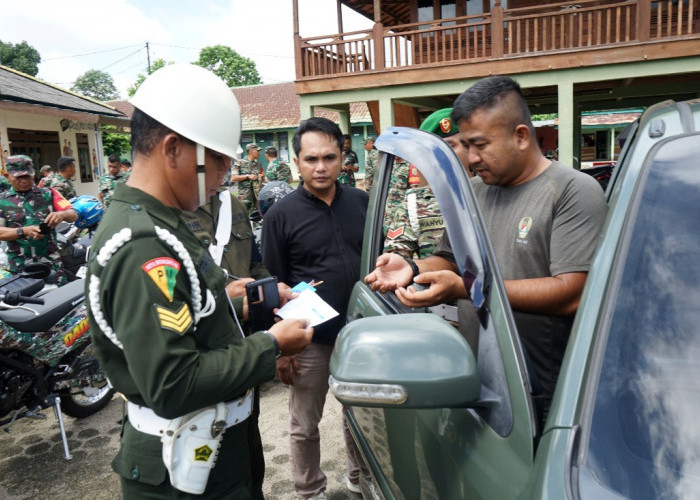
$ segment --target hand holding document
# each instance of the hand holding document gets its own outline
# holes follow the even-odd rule
[[[276,314],[283,319],[305,319],[309,321],[309,326],[313,327],[337,316],[340,314],[315,293],[315,289],[307,284],[299,290],[299,284],[292,290],[300,292],[298,297],[286,303],[283,307],[278,310]]]

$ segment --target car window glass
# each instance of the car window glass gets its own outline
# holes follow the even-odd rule
[[[646,177],[638,181],[637,191],[616,260],[619,264],[613,272],[604,317],[610,318],[602,331],[608,335],[601,365],[589,433],[585,463],[579,482],[582,495],[600,499],[599,491],[613,491],[626,497],[643,499],[700,497],[699,453],[700,443],[697,420],[700,410],[700,338],[697,331],[700,320],[700,232],[698,228],[698,201],[700,197],[700,172],[697,159],[700,135],[676,139],[662,144],[647,167]]]

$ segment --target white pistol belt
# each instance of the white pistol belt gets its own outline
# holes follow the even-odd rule
[[[128,419],[132,426],[139,431],[151,435],[160,437],[164,435],[171,421],[156,415],[154,411],[149,408],[127,401],[127,407]],[[253,400],[253,390],[251,389],[243,396],[225,404],[228,409],[225,429],[234,426],[244,421],[251,415]]]

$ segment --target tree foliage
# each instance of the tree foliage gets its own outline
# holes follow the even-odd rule
[[[71,90],[85,96],[101,101],[106,101],[118,99],[120,97],[113,80],[112,76],[108,73],[98,70],[89,70],[77,78]]]
[[[131,148],[130,143],[130,134],[117,132],[116,127],[109,125],[102,125],[102,136],[103,150],[106,155],[116,154],[121,155],[129,152]]]
[[[201,66],[211,71],[224,80],[229,87],[233,87],[258,84],[262,83],[254,61],[248,58],[242,56],[230,47],[221,45],[205,47],[200,51],[199,58],[194,64]]]
[[[33,76],[38,75],[38,65],[41,61],[41,57],[38,51],[25,41],[17,44],[8,43],[0,41],[0,64]]]

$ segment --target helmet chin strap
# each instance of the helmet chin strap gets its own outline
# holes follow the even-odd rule
[[[198,206],[204,206],[208,200],[206,193],[205,168],[205,147],[198,143],[196,145],[197,175],[199,202]]]

